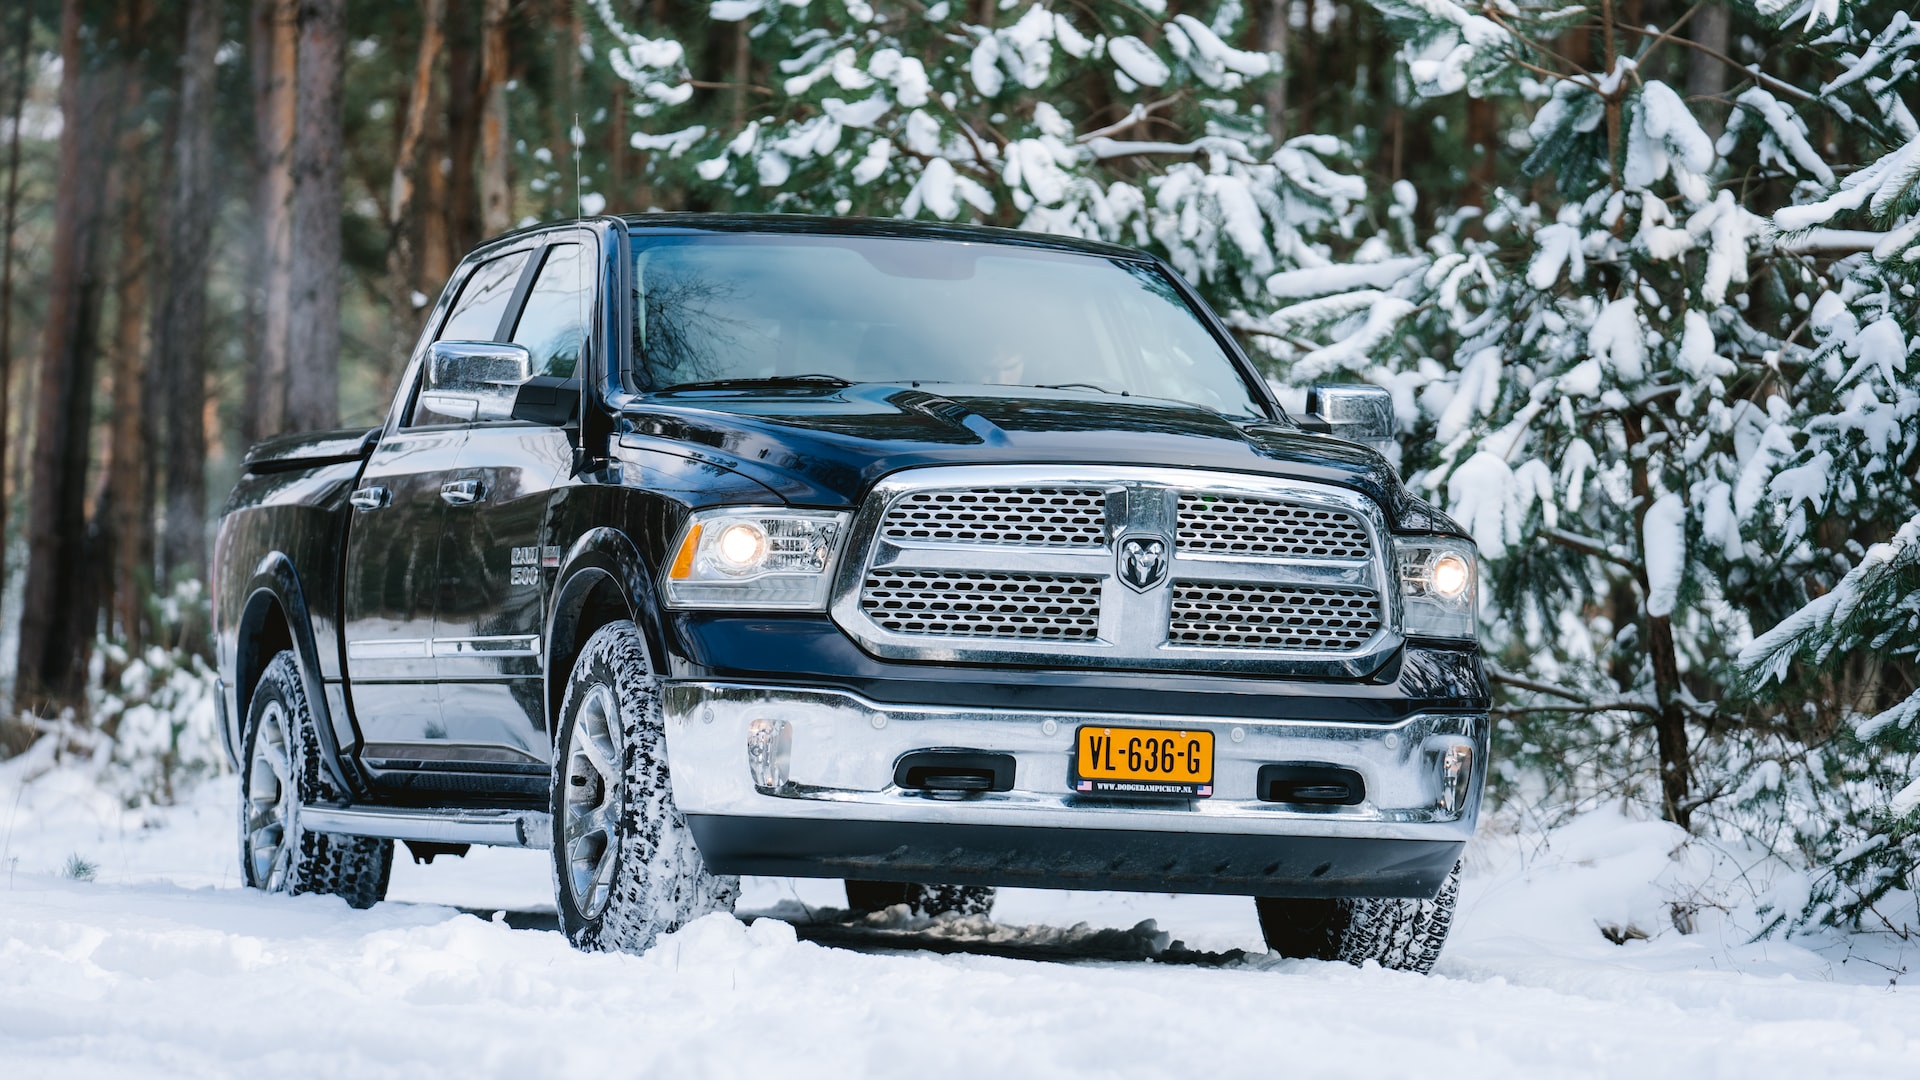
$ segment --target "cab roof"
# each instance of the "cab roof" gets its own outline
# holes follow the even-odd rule
[[[773,214],[722,214],[671,212],[620,216],[633,231],[663,233],[730,232],[896,238],[1011,245],[1116,258],[1152,260],[1153,256],[1138,249],[1098,241],[995,227],[895,219]]]

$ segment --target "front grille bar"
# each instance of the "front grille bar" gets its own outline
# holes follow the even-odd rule
[[[1203,470],[1090,466],[982,466],[911,469],[879,483],[858,515],[834,590],[833,617],[862,646],[882,658],[1033,665],[1338,675],[1370,674],[1398,644],[1398,592],[1388,574],[1389,535],[1377,505],[1352,491],[1310,482]],[[1134,561],[1125,581],[1120,570],[1130,552]]]

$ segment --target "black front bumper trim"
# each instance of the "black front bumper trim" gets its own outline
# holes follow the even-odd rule
[[[687,819],[707,866],[719,873],[989,886],[1326,898],[1359,897],[1434,897],[1466,846],[1460,841],[1203,834],[1161,831],[1045,828],[935,823],[806,820],[692,814]]]

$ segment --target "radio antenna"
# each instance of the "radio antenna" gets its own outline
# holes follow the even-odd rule
[[[587,291],[589,284],[597,279],[598,275],[583,272],[576,284],[581,339],[576,354],[575,373],[578,389],[579,442],[575,449],[573,472],[576,476],[591,463],[587,461],[588,363],[590,357],[589,342],[593,339],[592,329],[588,322],[589,301]],[[577,111],[573,115],[569,138],[572,144],[575,169],[576,222],[585,223],[582,166],[582,149],[584,140]],[[588,264],[583,254],[592,249],[592,245],[584,243],[577,249],[583,256],[579,264],[584,272]]]

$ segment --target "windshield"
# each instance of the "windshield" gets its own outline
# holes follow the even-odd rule
[[[995,387],[1046,387],[1180,401],[1237,417],[1266,415],[1229,357],[1164,275],[1150,264],[1130,260],[961,241],[823,236],[749,235],[635,236],[634,356],[640,385],[657,390],[700,383],[772,380],[966,384],[968,392],[991,393]]]

